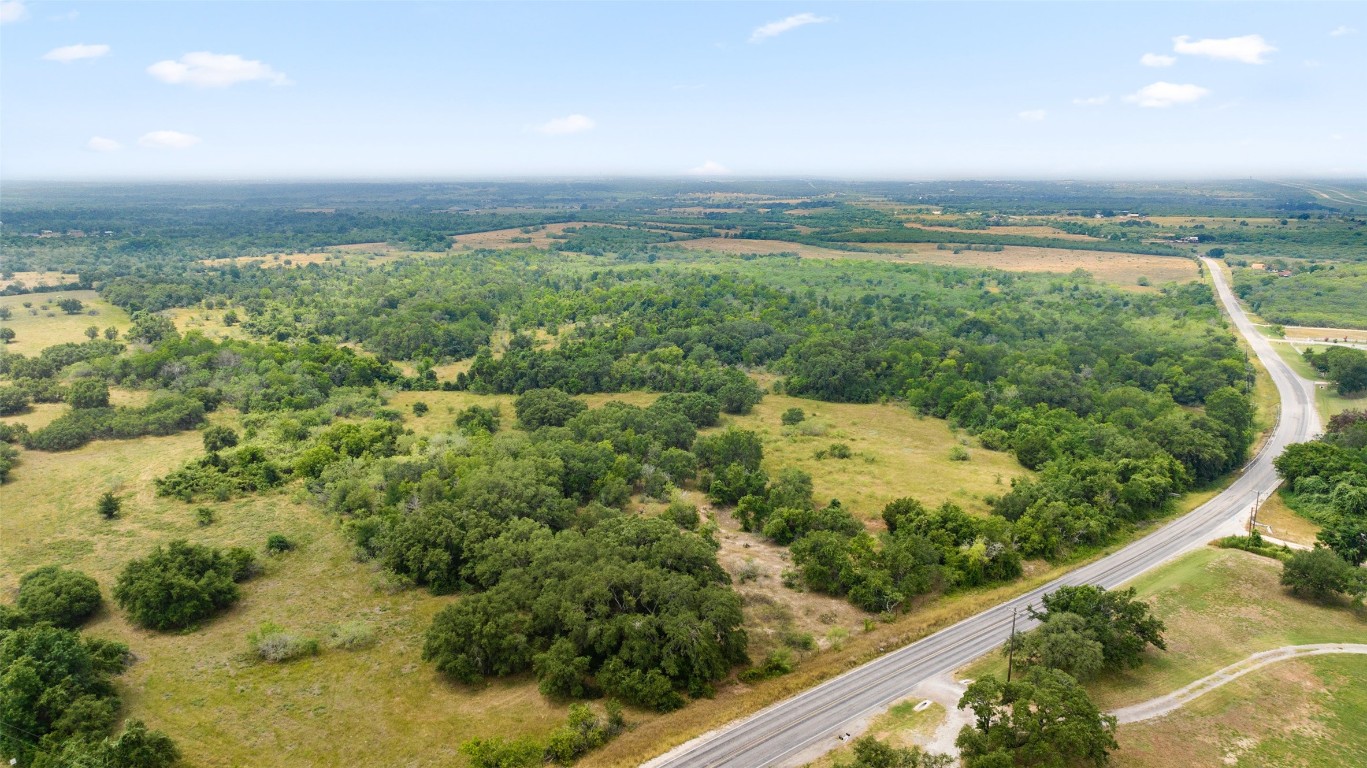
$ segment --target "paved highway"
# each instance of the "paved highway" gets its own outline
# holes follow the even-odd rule
[[[1281,394],[1280,421],[1263,449],[1226,490],[1197,509],[1104,558],[1077,569],[1048,584],[888,654],[721,729],[695,739],[647,763],[650,768],[753,768],[785,765],[823,743],[832,749],[840,744],[835,736],[851,729],[853,723],[887,708],[928,678],[947,673],[1005,643],[1014,611],[1039,602],[1041,596],[1063,585],[1094,584],[1112,589],[1190,549],[1203,545],[1247,514],[1259,495],[1266,496],[1279,482],[1271,463],[1287,444],[1311,439],[1318,434],[1320,422],[1315,411],[1313,384],[1294,374],[1247,318],[1215,262],[1205,259],[1206,267],[1213,277],[1218,295],[1235,325],[1267,369]],[[1029,628],[1032,622],[1021,620],[1017,629]]]

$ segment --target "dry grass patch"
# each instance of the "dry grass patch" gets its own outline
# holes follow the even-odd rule
[[[0,279],[0,291],[21,282],[25,289],[29,289],[74,283],[79,280],[79,275],[55,271],[17,271],[12,273],[12,277],[7,279]]]
[[[246,313],[239,308],[206,309],[201,306],[168,309],[163,313],[170,318],[181,333],[196,331],[212,339],[248,339],[252,336],[242,328],[240,322],[246,318]],[[228,326],[223,321],[223,316],[229,311],[233,311],[238,315],[239,324]]]
[[[255,265],[261,268],[297,268],[312,264],[323,264],[336,257],[334,253],[322,252],[285,254],[281,253],[255,256],[201,260],[199,263],[209,267],[246,266]]]
[[[112,325],[122,333],[128,329],[130,322],[126,312],[100,298],[95,291],[80,290],[54,293],[23,294],[0,297],[0,307],[10,308],[11,316],[10,320],[0,320],[0,325],[12,328],[16,335],[14,341],[2,347],[5,351],[33,356],[48,346],[63,343],[86,341],[85,329],[95,325],[101,332]],[[64,298],[73,298],[81,301],[85,307],[80,314],[68,315],[58,308],[57,302]],[[31,307],[23,306],[26,301]]]
[[[1309,546],[1315,544],[1320,526],[1301,516],[1289,508],[1278,493],[1274,493],[1260,505],[1257,518],[1261,532],[1278,539]],[[1261,523],[1271,527],[1263,528]]]

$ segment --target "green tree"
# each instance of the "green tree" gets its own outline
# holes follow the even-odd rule
[[[925,752],[917,747],[898,748],[884,743],[871,736],[862,736],[853,742],[854,763],[837,763],[838,768],[944,768],[953,764],[953,759],[946,755],[938,755]]]
[[[98,742],[73,741],[68,743],[60,754],[60,765],[64,768],[172,768],[180,763],[180,751],[172,739],[162,732],[148,729],[142,721],[134,719],[127,722],[122,732],[114,739],[106,738]]]
[[[65,313],[69,315],[74,315],[78,314],[84,309],[84,305],[80,300],[73,298],[62,298],[57,303],[58,307]]]
[[[109,392],[107,384],[102,379],[90,378],[84,378],[76,381],[69,388],[66,399],[69,405],[75,409],[88,409],[109,407]]]
[[[1330,549],[1353,566],[1360,566],[1367,561],[1367,518],[1343,516],[1330,524],[1323,527],[1318,535],[1319,542]]]
[[[97,503],[97,512],[103,519],[110,520],[117,518],[120,514],[122,507],[122,500],[111,492],[106,492],[100,498]]]
[[[223,450],[236,446],[239,441],[237,433],[229,427],[220,425],[214,425],[205,428],[202,437],[205,453],[216,454]]]
[[[1331,601],[1337,596],[1361,587],[1356,580],[1357,573],[1351,565],[1331,549],[1318,547],[1312,550],[1295,552],[1284,564],[1281,579],[1282,585],[1290,587],[1293,594],[1323,602]]]
[[[100,606],[102,599],[98,583],[86,574],[54,565],[47,565],[39,568],[21,577],[16,602],[17,607],[29,621],[37,622],[46,621],[60,627],[74,629],[86,621]]]
[[[969,685],[958,706],[973,711],[974,723],[963,728],[956,741],[966,768],[994,768],[1007,766],[1060,768],[1081,764],[1103,766],[1107,764],[1110,752],[1118,747],[1114,739],[1116,719],[1098,710],[1074,678],[1060,670],[1034,667],[1018,680],[1006,684],[990,675]]]
[[[1094,585],[1063,586],[1040,599],[1044,610],[1028,609],[1034,618],[1047,622],[1055,615],[1067,613],[1081,617],[1094,640],[1101,644],[1105,669],[1117,670],[1136,667],[1141,663],[1144,651],[1151,645],[1160,649],[1166,649],[1162,634],[1165,629],[1163,622],[1153,616],[1148,605],[1135,599],[1135,589],[1109,591]]]
[[[796,425],[805,420],[806,416],[802,408],[792,407],[783,412],[780,419],[783,425],[791,426]]]
[[[532,389],[519,396],[515,401],[515,410],[518,420],[524,429],[533,430],[548,426],[564,426],[568,420],[587,409],[587,405],[558,389]]]
[[[253,571],[254,561],[250,552],[242,549],[218,550],[176,539],[165,546],[159,545],[146,557],[129,562],[118,578],[113,593],[114,598],[136,623],[147,628],[161,630],[183,629],[194,625],[235,602],[239,596],[238,582],[248,577]]]
[[[112,341],[118,338],[119,332],[116,327],[111,326],[104,329],[103,334],[106,339]]]
[[[12,328],[5,326],[0,326],[0,339],[3,343],[8,344],[16,338],[16,333]]]
[[[1025,666],[1037,665],[1064,671],[1080,680],[1089,678],[1100,672],[1104,664],[1103,647],[1082,617],[1069,613],[1054,613],[1036,629],[1019,635],[1016,639],[1016,657]],[[1009,642],[1003,652],[1008,653],[1011,647]]]
[[[98,327],[93,325],[86,328],[84,332],[87,338],[94,341],[100,335],[100,331]]]
[[[30,400],[28,393],[22,388],[10,385],[0,385],[0,416],[7,416],[23,412],[28,407]]]
[[[122,671],[127,654],[126,645],[82,638],[79,633],[45,623],[0,633],[0,756],[16,759],[21,765],[29,765],[40,752],[57,753],[69,741],[86,742],[104,737],[115,721],[120,701],[108,676]]]

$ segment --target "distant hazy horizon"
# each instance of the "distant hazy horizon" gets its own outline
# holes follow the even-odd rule
[[[1367,173],[1367,4],[1347,3],[451,3],[434,2],[98,3],[3,0],[0,9],[0,173],[6,181],[441,182],[565,179],[1086,180],[1361,179]]]

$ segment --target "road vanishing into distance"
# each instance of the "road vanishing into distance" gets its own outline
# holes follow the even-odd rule
[[[1220,299],[1235,325],[1269,373],[1281,396],[1280,420],[1263,448],[1228,488],[1202,506],[1108,556],[1077,569],[1045,585],[885,655],[737,722],[699,737],[645,764],[651,768],[753,768],[791,764],[797,756],[840,746],[838,735],[856,729],[854,724],[909,696],[917,685],[930,678],[950,672],[1001,646],[1008,638],[1014,610],[1020,613],[1017,630],[1033,627],[1024,609],[1060,586],[1091,584],[1113,589],[1186,551],[1202,546],[1245,517],[1261,495],[1263,499],[1280,483],[1271,462],[1288,444],[1310,440],[1319,434],[1320,422],[1315,410],[1314,385],[1293,372],[1244,314],[1216,262],[1204,258]]]

